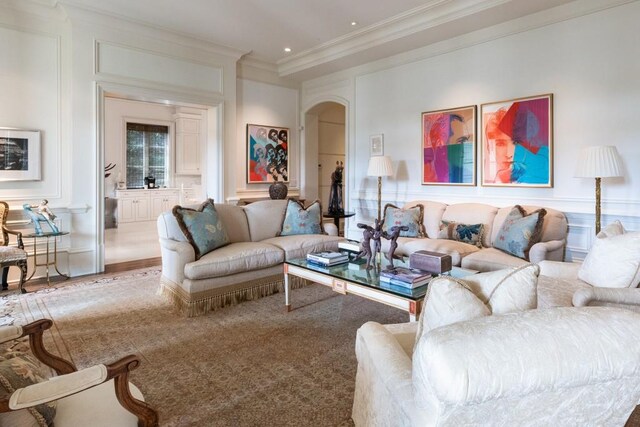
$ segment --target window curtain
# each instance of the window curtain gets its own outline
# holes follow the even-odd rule
[[[142,188],[144,185],[144,178],[148,176],[155,178],[155,183],[157,187],[167,185],[168,181],[168,140],[169,130],[168,126],[154,125],[134,123],[127,123],[126,171],[126,178],[127,188]]]

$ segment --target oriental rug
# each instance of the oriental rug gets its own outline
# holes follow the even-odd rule
[[[157,267],[66,284],[24,295],[3,296],[0,308],[7,323],[23,324],[39,318],[52,318],[55,326],[47,333],[45,342],[49,350],[73,361],[78,368],[114,361],[128,354],[138,354],[142,360],[141,366],[131,374],[131,379],[143,392],[147,401],[158,411],[161,426],[352,426],[350,417],[354,389],[356,366],[354,347],[356,331],[364,322],[396,323],[408,321],[408,315],[398,310],[357,297],[339,295],[322,285],[312,285],[292,291],[292,301],[295,309],[289,313],[284,312],[284,294],[278,294],[219,310],[200,317],[186,318],[176,313],[169,302],[157,295],[160,273]]]

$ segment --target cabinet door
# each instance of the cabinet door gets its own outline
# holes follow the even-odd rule
[[[183,174],[200,175],[200,134],[196,133],[184,133],[176,135],[176,174]]]
[[[166,197],[161,195],[151,195],[151,219],[156,219],[163,211],[167,210],[165,206],[165,202],[164,202]]]
[[[123,223],[132,222],[136,220],[135,209],[135,199],[129,198],[118,198],[118,214],[117,223]]]
[[[149,207],[150,201],[149,197],[144,197],[135,200],[135,211],[136,221],[141,221],[150,220],[150,211]]]

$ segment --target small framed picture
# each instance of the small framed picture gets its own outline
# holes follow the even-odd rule
[[[18,181],[41,180],[40,151],[40,132],[38,131],[4,128],[0,128],[0,181]]]
[[[384,155],[384,149],[383,134],[379,134],[375,135],[370,136],[370,156],[380,156]]]

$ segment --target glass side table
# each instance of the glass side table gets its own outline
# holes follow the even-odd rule
[[[24,234],[23,238],[33,238],[33,264],[34,268],[31,274],[25,281],[29,281],[34,275],[38,267],[46,267],[46,272],[47,284],[50,285],[49,267],[53,266],[56,272],[61,276],[65,278],[66,281],[70,276],[59,271],[57,264],[57,238],[60,236],[68,235],[70,232],[49,232]],[[46,238],[46,254],[38,254],[37,247],[37,241],[42,238]],[[45,255],[45,263],[38,263],[37,256],[39,255]],[[49,244],[51,239],[53,240],[53,245]],[[53,248],[53,253],[51,252],[51,248]]]

